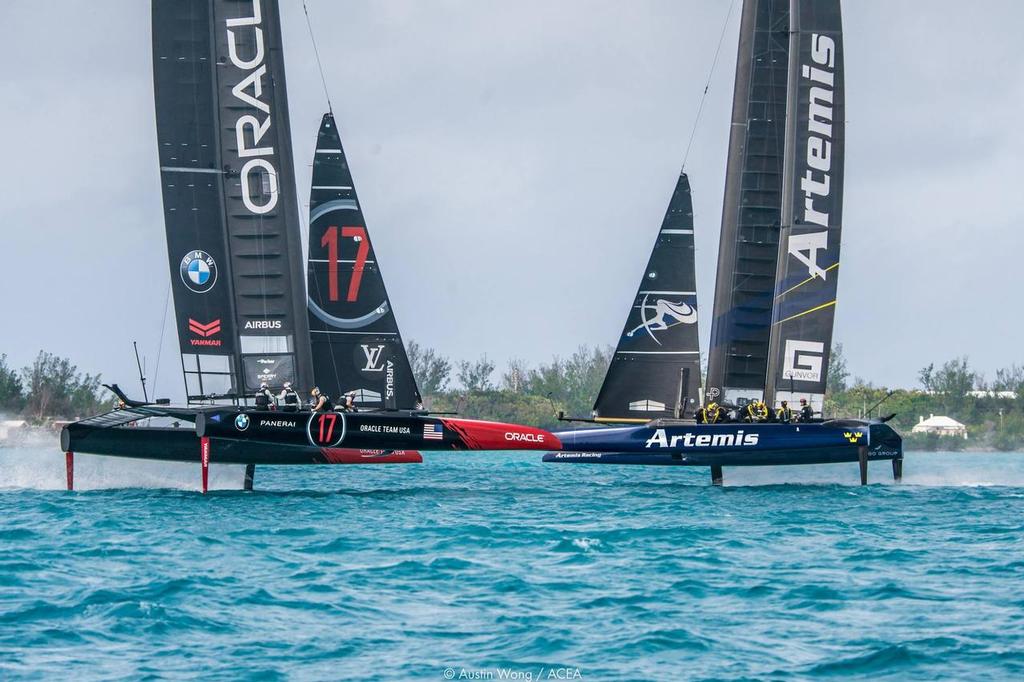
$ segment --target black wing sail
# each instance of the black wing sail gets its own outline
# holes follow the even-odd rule
[[[212,10],[208,1],[156,0],[152,4],[155,107],[164,216],[176,320],[188,399],[214,395],[236,396],[240,391],[234,300],[231,283],[223,191],[224,177],[217,121],[216,67]]]
[[[773,307],[781,214],[786,110],[789,0],[744,0],[736,72],[731,131],[706,388],[709,398],[735,403],[762,397],[764,391]]]
[[[686,174],[680,174],[662,225],[604,382],[594,406],[594,417],[611,421],[640,420],[677,416],[677,409],[690,415],[699,398],[700,376],[700,360],[697,313],[693,214],[690,187]]]
[[[374,408],[414,408],[420,403],[420,397],[371,241],[333,114],[328,113],[322,118],[314,158],[310,207],[309,256],[307,272],[309,321],[315,378],[321,390],[334,397],[354,390],[357,405]]]
[[[773,324],[767,388],[771,401],[807,399],[816,411],[822,411],[832,337],[839,270],[845,137],[845,103],[840,0],[798,0],[791,33],[790,87],[787,139],[787,162]]]
[[[301,246],[277,0],[154,0],[152,4],[155,96],[165,216],[178,330],[189,400],[217,394],[237,398],[252,394],[263,381],[276,388],[286,381],[309,384],[312,376],[302,274]]]

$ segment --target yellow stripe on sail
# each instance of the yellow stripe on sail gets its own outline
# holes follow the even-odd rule
[[[812,275],[812,276],[776,296],[776,299],[780,298],[808,283],[818,278],[818,275]],[[838,267],[839,263],[837,262],[823,271],[826,273]]]
[[[833,300],[826,303],[815,307],[792,316],[786,318],[775,323],[776,325],[784,323],[788,321],[822,309],[827,307],[834,306],[837,300]]]

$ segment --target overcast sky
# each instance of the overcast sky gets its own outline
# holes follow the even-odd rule
[[[402,333],[455,359],[487,355],[501,366],[512,356],[536,364],[585,344],[615,343],[675,182],[729,4],[728,0],[639,2],[309,1],[333,105]],[[1024,228],[1024,60],[1020,53],[1024,6],[1016,1],[855,0],[844,5],[848,114],[843,259],[835,326],[854,373],[876,383],[911,386],[921,366],[965,353],[990,379],[997,367],[1024,362],[1022,249]],[[6,254],[2,283],[0,350],[17,367],[28,363],[40,348],[71,357],[81,368],[133,386],[132,339],[138,340],[152,374],[160,354],[159,394],[182,395],[176,331],[169,317],[161,339],[168,283],[152,97],[149,3],[142,0],[3,0],[0,4],[1,233]],[[687,167],[694,192],[702,339],[707,348],[721,210],[740,4],[737,0]],[[297,181],[305,213],[314,140],[325,102],[299,0],[281,0]]]

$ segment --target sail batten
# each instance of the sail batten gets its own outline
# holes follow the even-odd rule
[[[604,421],[648,419],[677,416],[677,410],[691,414],[699,398],[700,372],[692,199],[687,174],[680,174],[648,263],[594,407],[594,417]]]
[[[310,223],[307,268],[308,294],[307,305],[315,378],[322,391],[334,397],[354,392],[356,403],[362,407],[396,409],[416,407],[421,401],[359,201],[334,117],[329,112],[322,119],[314,156],[310,203]]]

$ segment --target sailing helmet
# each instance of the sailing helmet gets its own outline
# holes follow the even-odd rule
[[[311,391],[311,395],[316,396],[320,395],[320,390],[317,386],[313,387]]]
[[[800,400],[800,404],[803,405],[804,405],[808,402],[807,401],[805,398],[801,398]]]
[[[265,389],[268,388],[268,384],[266,382],[262,382],[260,386],[261,389]]]
[[[708,404],[708,409],[713,410],[718,409],[719,405],[715,402],[712,402]]]
[[[290,381],[286,381],[283,385],[283,388],[288,389],[292,388],[291,387],[291,383]]]
[[[783,407],[787,407],[788,405],[788,401],[782,399],[781,404]]]

